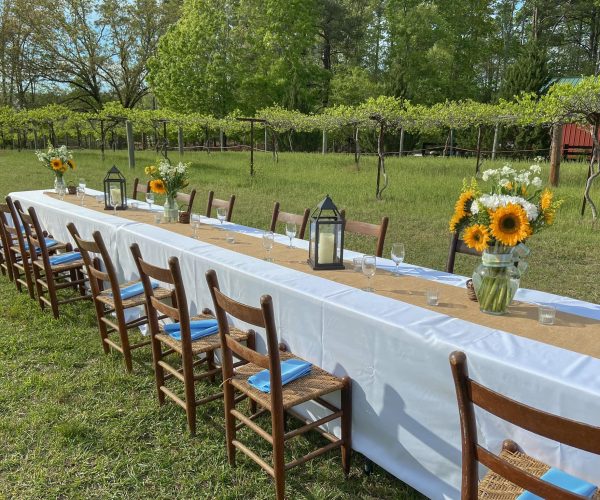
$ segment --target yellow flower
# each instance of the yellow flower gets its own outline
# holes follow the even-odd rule
[[[540,198],[540,206],[542,210],[544,212],[548,210],[551,206],[553,198],[553,194],[550,190],[546,189],[542,194]]]
[[[490,229],[493,237],[502,244],[509,246],[513,246],[524,240],[532,233],[532,229],[529,224],[526,213],[520,205],[512,204],[508,204],[507,206],[498,208],[491,215]]]
[[[63,164],[61,160],[59,158],[55,158],[51,160],[50,159],[50,164],[53,170],[58,171],[62,171]]]
[[[166,193],[166,189],[163,181],[159,179],[155,180],[150,181],[150,188],[152,192],[159,194],[164,194]]]
[[[513,188],[513,186],[511,182],[510,181],[508,182],[504,185],[505,189],[510,190],[514,189]]]
[[[156,167],[154,166],[149,166],[145,168],[145,174],[147,175],[151,175],[156,172]]]
[[[550,209],[543,212],[545,223],[548,225],[552,225],[554,222],[556,212],[552,209]]]
[[[490,240],[489,232],[486,226],[477,224],[467,228],[464,233],[463,238],[464,243],[470,248],[477,250],[478,252],[482,252],[488,247]]]
[[[469,190],[462,192],[457,201],[455,205],[455,214],[461,214],[462,216],[470,214],[470,203],[474,198],[475,194],[473,190],[469,189]]]
[[[461,214],[455,213],[452,217],[449,224],[449,228],[450,232],[452,232],[456,231],[458,225],[465,216],[465,214]]]
[[[67,160],[67,165],[73,170],[77,169],[76,168],[75,162],[72,160]]]

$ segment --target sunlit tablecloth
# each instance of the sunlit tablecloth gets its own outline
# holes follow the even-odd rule
[[[89,239],[93,230],[100,230],[114,257],[122,279],[133,279],[137,273],[128,247],[134,242],[139,244],[144,259],[165,267],[169,256],[179,257],[192,313],[212,305],[204,274],[210,267],[216,270],[223,291],[242,303],[257,304],[262,294],[272,294],[279,335],[296,354],[338,375],[349,375],[353,381],[353,447],[396,476],[431,498],[459,498],[461,452],[458,410],[448,360],[449,352],[458,349],[467,352],[471,376],[494,389],[536,408],[600,426],[600,360],[457,319],[418,307],[279,266],[155,227],[114,217],[111,212],[99,213],[48,197],[41,191],[11,193],[26,206],[34,206],[46,228],[58,239],[69,239],[66,223],[74,222],[83,237]],[[480,442],[495,452],[509,435],[528,452],[552,465],[600,484],[600,458],[546,440],[479,412]],[[554,304],[560,310],[600,320],[600,305],[530,290],[520,290],[517,298],[531,302]],[[403,263],[402,272],[462,287],[466,278]],[[231,224],[230,229],[260,236],[263,231]],[[320,409],[310,406],[302,411],[317,415]],[[257,349],[265,351],[264,341],[260,338]],[[382,259],[382,266],[393,266],[393,262]],[[307,242],[295,240],[295,246],[306,246]],[[289,240],[283,235],[276,239],[284,243]],[[271,217],[265,213],[265,228]],[[219,222],[204,218],[206,224]]]

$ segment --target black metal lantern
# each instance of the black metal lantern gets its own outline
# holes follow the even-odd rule
[[[117,167],[113,165],[113,166],[107,173],[104,179],[104,190],[105,210],[125,210],[127,207],[126,184],[125,178],[120,172]]]
[[[313,269],[344,269],[343,259],[344,237],[345,222],[337,208],[328,194],[323,201],[318,205],[311,215],[309,245],[309,263]]]

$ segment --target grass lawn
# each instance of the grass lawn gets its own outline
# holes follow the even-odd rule
[[[157,407],[149,350],[136,352],[134,374],[126,375],[119,355],[103,356],[91,304],[64,305],[61,319],[54,320],[23,294],[18,294],[6,278],[0,278],[0,330],[4,342],[0,362],[0,497],[15,498],[271,498],[273,490],[271,480],[257,466],[241,456],[236,470],[227,466],[221,405],[216,402],[198,409],[198,435],[192,439],[185,430],[185,413],[173,404]],[[257,155],[255,179],[248,178],[248,153],[186,154],[185,160],[193,162],[191,185],[199,188],[197,207],[204,207],[207,191],[212,188],[221,199],[236,193],[235,222],[266,228],[275,199],[282,202],[282,210],[296,212],[315,205],[327,192],[352,219],[378,222],[384,214],[391,217],[385,253],[394,240],[405,242],[408,262],[443,269],[448,245],[447,223],[463,179],[473,173],[473,160],[430,158],[392,158],[386,163],[391,183],[382,201],[374,201],[375,158],[365,157],[358,172],[349,155],[282,154],[277,165],[266,154]],[[557,194],[566,200],[554,227],[532,238],[530,267],[522,285],[595,302],[599,302],[597,249],[600,233],[578,214],[587,166],[573,162],[563,166],[562,184]],[[350,479],[344,480],[338,453],[333,452],[292,471],[287,480],[289,498],[421,498],[418,494],[377,467],[368,478],[361,473],[362,460],[356,455]],[[0,196],[12,191],[47,188],[53,184],[51,174],[39,166],[32,152],[0,152]],[[127,177],[129,187],[134,176],[143,177],[143,166],[155,161],[154,153],[138,153],[138,169],[129,171],[125,152],[109,153],[103,163],[95,152],[77,152],[78,169],[72,179],[84,177],[89,187],[100,188],[103,175],[114,162]],[[477,261],[470,257],[458,257],[457,272],[469,275]],[[349,237],[348,247],[367,251],[375,246],[372,242]],[[301,456],[311,443],[303,438],[295,440],[290,455]]]

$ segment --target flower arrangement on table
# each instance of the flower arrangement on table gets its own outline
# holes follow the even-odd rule
[[[177,213],[177,208],[175,200],[178,191],[189,185],[188,174],[189,163],[181,163],[173,164],[167,159],[161,159],[157,166],[152,165],[145,168],[145,173],[151,178],[150,183],[150,190],[154,193],[166,196],[165,209],[165,215],[170,218],[176,217]]]
[[[63,145],[59,147],[55,147],[50,144],[46,152],[40,151],[36,151],[36,156],[41,163],[55,174],[56,183],[64,184],[63,175],[69,170],[75,170],[76,166],[73,160],[72,152],[68,150],[67,146]]]
[[[542,189],[541,168],[537,162],[527,169],[515,170],[508,164],[499,169],[484,170],[482,180],[490,183],[489,189],[483,192],[474,178],[469,184],[465,181],[449,225],[450,231],[459,233],[467,247],[483,253],[481,265],[474,271],[473,282],[481,310],[495,314],[504,314],[518,288],[520,275],[526,266],[522,265],[519,271],[515,266],[519,261],[530,253],[523,244],[530,236],[551,225],[563,200],[556,200],[550,190]]]

